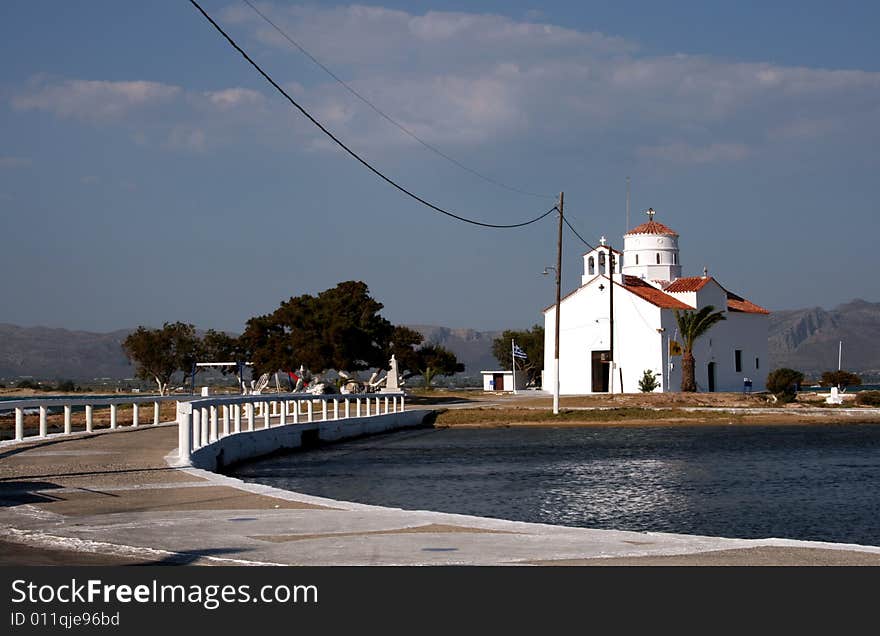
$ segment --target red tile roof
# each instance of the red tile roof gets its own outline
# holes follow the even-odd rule
[[[761,314],[769,315],[771,313],[768,310],[753,303],[729,291],[727,293],[727,300],[728,310],[734,312],[739,312]]]
[[[636,295],[660,308],[671,309],[680,309],[687,310],[694,308],[669,295],[660,290],[641,279],[635,276],[625,275],[624,278],[625,284],[624,288]]]
[[[664,289],[665,292],[679,293],[684,292],[694,292],[701,289],[710,281],[715,280],[711,277],[686,277],[682,278],[678,278],[666,287]]]
[[[625,235],[642,234],[652,234],[678,236],[678,233],[667,226],[652,219],[628,231]]]

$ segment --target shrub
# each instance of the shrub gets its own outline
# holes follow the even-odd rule
[[[857,405],[870,406],[880,406],[880,391],[863,391],[857,393],[855,401]]]
[[[37,383],[32,380],[28,379],[24,379],[17,382],[16,388],[23,389],[28,389],[37,390],[41,388]]]
[[[789,368],[782,368],[772,371],[768,376],[766,382],[767,389],[777,397],[777,399],[783,402],[789,402],[794,400],[798,385],[803,381],[804,377],[803,373]]]
[[[73,381],[69,380],[63,380],[58,383],[56,390],[60,392],[76,392],[76,387]]]
[[[823,372],[820,381],[822,386],[840,386],[844,387],[849,386],[856,386],[861,384],[862,382],[861,378],[856,374],[842,370],[840,371],[829,371]]]
[[[660,386],[654,373],[650,369],[645,369],[642,377],[639,381],[639,388],[641,392],[651,392]]]

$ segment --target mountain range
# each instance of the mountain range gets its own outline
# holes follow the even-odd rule
[[[770,369],[784,366],[800,370],[810,378],[817,378],[823,371],[837,368],[839,342],[843,341],[843,368],[860,374],[866,379],[880,379],[880,303],[857,299],[832,309],[814,308],[776,311],[770,315],[769,336]],[[121,344],[130,330],[100,333],[41,327],[25,327],[0,323],[0,379],[7,381],[24,376],[48,379],[94,380],[100,378],[131,378],[135,372],[121,351]],[[466,376],[477,376],[481,370],[495,369],[498,365],[491,353],[492,342],[502,331],[482,331],[427,325],[408,325],[423,334],[425,341],[439,344],[453,351],[466,368]]]

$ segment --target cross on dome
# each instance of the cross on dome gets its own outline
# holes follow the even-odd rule
[[[600,244],[601,246],[605,246],[606,244],[606,238],[604,235],[600,237]]]
[[[649,217],[649,221],[653,221],[654,215],[657,213],[652,209],[654,208],[648,208],[649,209],[645,212]]]

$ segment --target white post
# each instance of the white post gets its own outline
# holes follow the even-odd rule
[[[404,400],[405,399],[403,393],[400,398],[400,410],[402,413],[405,409]]]
[[[346,396],[344,399],[344,416],[346,419],[350,417],[350,399]]]
[[[216,406],[210,406],[210,441],[213,442],[218,439],[218,410]]]
[[[72,431],[72,424],[71,419],[72,407],[69,405],[64,405],[64,430],[65,434],[70,434]]]
[[[559,373],[559,357],[554,357],[554,376],[553,385],[554,389],[553,396],[553,414],[559,414],[559,396],[560,392]],[[557,311],[558,313],[558,306]]]
[[[192,408],[190,404],[191,416],[192,444],[191,449],[194,451],[201,447],[201,410]]]
[[[40,437],[45,437],[47,434],[47,407],[43,406],[39,406],[39,433]]]
[[[396,413],[397,411],[397,397],[393,395],[392,400],[392,412]]]
[[[85,405],[85,417],[86,421],[85,426],[86,432],[92,432],[93,428],[93,405]]]
[[[511,360],[512,372],[513,390],[513,394],[515,395],[517,394],[516,387],[516,375],[515,362],[516,358],[515,353],[515,343],[514,339],[511,339],[511,353],[512,355]]]
[[[191,440],[192,418],[192,408],[191,404],[184,402],[177,402],[177,409],[178,435],[178,463],[182,465],[187,465],[191,464]]]
[[[381,398],[377,397],[374,399],[376,400],[375,409],[375,415],[379,415],[380,413],[380,406]]]
[[[24,436],[24,416],[22,408],[15,408],[15,440],[22,440]]]
[[[286,425],[287,403],[286,401],[282,400],[279,406],[279,425],[282,426]]]
[[[136,428],[139,424],[139,403],[133,403],[132,406],[133,410],[132,417],[132,426]]]
[[[234,432],[237,433],[241,432],[241,405],[236,403],[233,407],[234,415]]]
[[[154,411],[153,424],[157,426],[160,422],[160,403],[158,402],[154,402]]]
[[[247,414],[247,421],[248,431],[254,431],[255,410],[254,405],[251,401],[245,405]]]
[[[339,417],[339,403],[338,399],[334,398],[333,419],[338,421]]]
[[[384,413],[387,414],[389,413],[389,398],[386,396],[384,399]]]
[[[307,422],[311,423],[313,420],[313,404],[311,399],[310,399],[308,400],[307,401]]]
[[[371,404],[372,400],[369,397],[365,399],[366,407],[366,415],[368,418],[371,414]]]
[[[356,417],[361,417],[361,398],[359,397],[357,398],[356,399]]]
[[[298,400],[293,403],[294,407],[292,412],[293,416],[293,423],[298,425],[299,421],[300,404]]]
[[[229,415],[230,405],[222,405],[222,435],[225,436],[229,435],[230,416]]]
[[[209,415],[208,408],[204,407],[200,409],[201,414],[200,418],[201,428],[201,441],[203,445],[207,445],[210,441],[209,436]]]
[[[322,421],[327,421],[327,416],[328,412],[327,405],[327,400],[323,398],[322,403]]]
[[[117,429],[117,404],[110,404],[110,429]]]
[[[271,407],[271,403],[263,403],[264,405],[263,410],[263,414],[264,428],[270,428]]]

